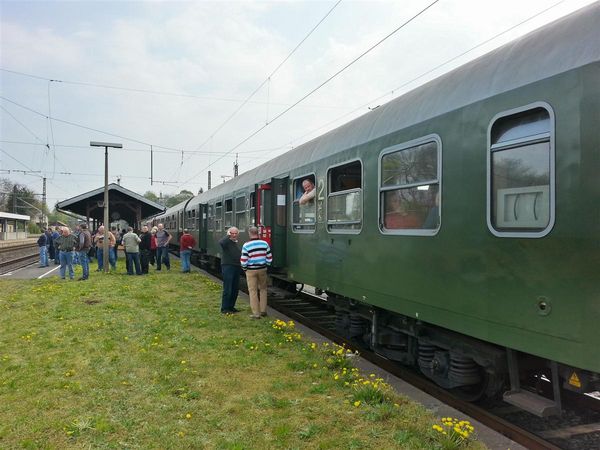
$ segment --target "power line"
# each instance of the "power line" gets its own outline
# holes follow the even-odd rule
[[[507,33],[524,24],[534,19],[561,4],[567,0],[561,0],[556,3],[527,18],[505,30],[493,36],[461,53],[426,71],[397,87],[376,98],[372,99],[367,102],[362,104],[351,111],[325,124],[313,129],[294,139],[290,142],[298,141],[307,137],[324,128],[327,128],[331,125],[363,109],[376,102],[381,100],[390,95],[394,95],[399,90],[431,73],[442,67],[447,65],[467,54]],[[274,151],[286,147],[284,145],[271,150]]]
[[[217,101],[233,103],[239,103],[243,101],[239,99],[204,96],[184,93],[176,93],[152,90],[146,89],[117,86],[87,82],[63,80],[44,77],[0,67],[0,71],[31,78],[51,82],[64,84],[77,85],[105,89],[125,91],[156,95],[189,98],[193,98],[202,100]],[[330,109],[346,109],[348,107],[331,105],[305,105],[308,107]],[[249,103],[263,105],[267,103],[263,101],[250,101]],[[271,103],[272,105],[283,106],[289,106],[285,103]]]
[[[196,150],[202,149],[207,143],[211,141],[220,130],[236,116],[236,115],[252,98],[265,84],[271,81],[271,79],[288,60],[325,20],[341,2],[343,0],[338,0],[310,31],[278,65],[265,79],[242,103],[236,110],[232,113],[206,138],[204,142],[197,147]],[[222,155],[225,156],[232,151]],[[192,156],[188,156],[187,161]]]
[[[47,147],[47,144],[43,143],[7,140],[0,140],[0,143],[39,146]],[[89,149],[90,146],[57,144],[53,144],[54,147],[62,148],[81,149]],[[280,147],[274,147],[276,148],[260,149],[243,152],[246,154],[267,152],[271,152],[280,149]],[[137,152],[148,153],[150,150],[143,148],[127,148],[120,149],[124,152]],[[211,152],[207,151],[203,152],[185,151],[184,149],[183,153],[193,153],[201,155],[218,154],[225,154],[225,152]],[[154,150],[154,153],[175,154],[181,154],[182,151],[158,150]],[[246,157],[250,159],[262,158],[262,157],[248,156]]]
[[[403,28],[424,13],[438,2],[440,0],[435,0],[417,13],[369,48],[349,63],[340,69],[319,85],[282,112],[277,115],[270,121],[256,130],[228,151],[226,155],[232,152],[259,133],[269,125],[284,115],[300,103],[331,81],[377,47]],[[224,155],[214,161],[192,177],[182,183],[184,185],[202,173],[224,157]]]

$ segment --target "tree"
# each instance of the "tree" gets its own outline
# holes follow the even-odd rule
[[[41,211],[43,208],[42,202],[36,198],[36,194],[25,185],[14,184],[7,180],[3,180],[0,189],[3,194],[2,197],[4,200],[1,205],[1,209],[13,213],[27,215],[34,217],[41,215]]]
[[[187,190],[183,190],[179,192],[181,193],[171,196],[165,196],[166,199],[165,204],[166,207],[171,207],[176,205],[184,201],[193,197],[195,197],[193,193]]]
[[[159,197],[154,192],[150,191],[146,191],[143,195],[143,197],[156,203],[159,203]]]

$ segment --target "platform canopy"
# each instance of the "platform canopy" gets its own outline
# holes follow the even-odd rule
[[[162,212],[166,209],[161,205],[147,199],[140,195],[117,184],[113,183],[108,185],[109,207],[109,217],[111,222],[122,220],[126,221],[130,226],[139,227],[143,218],[148,217]],[[57,203],[56,206],[57,210],[76,214],[85,217],[87,221],[94,220],[94,225],[102,223],[104,215],[103,214],[104,186],[97,189]]]

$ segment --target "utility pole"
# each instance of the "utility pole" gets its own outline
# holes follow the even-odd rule
[[[151,178],[150,176],[151,182],[151,187],[153,184],[153,147],[151,144],[150,153],[151,158],[150,161],[151,168],[150,166],[151,172]]]
[[[210,190],[211,188],[211,174],[212,174],[210,170],[208,172],[208,185],[207,190]]]
[[[237,177],[238,175],[238,153],[236,153],[236,159],[234,165],[234,175],[232,176]]]
[[[17,198],[17,185],[14,185],[13,188],[13,213],[17,214],[17,206],[16,202]]]
[[[41,217],[42,226],[45,227],[47,226],[45,214],[45,211],[47,211],[47,200],[46,181],[46,177],[43,177],[43,182],[42,203],[42,219]]]

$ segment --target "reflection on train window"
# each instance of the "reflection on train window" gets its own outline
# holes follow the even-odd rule
[[[233,199],[226,199],[225,202],[225,206],[224,225],[226,229],[227,229],[233,226]]]
[[[329,231],[360,231],[362,222],[362,165],[360,161],[355,161],[350,163],[332,168],[328,172],[327,226]]]
[[[551,126],[550,113],[544,108],[539,107],[500,118],[493,123],[490,132],[490,191],[489,214],[491,226],[499,233],[538,233],[546,229],[550,224],[551,196]]]
[[[411,232],[411,234],[430,234],[440,227],[440,182],[439,177],[440,169],[439,146],[437,141],[427,141],[416,145],[410,146],[386,153],[381,157],[380,190],[380,225],[383,231],[406,230],[421,230],[421,233]]]
[[[215,221],[214,219],[215,226],[215,230],[218,231],[222,231],[223,227],[222,223],[223,211],[222,202],[217,202],[215,205]]]
[[[292,209],[292,229],[295,231],[314,231],[316,226],[316,196],[317,188],[315,180],[315,176],[313,174],[301,177],[293,181],[293,197],[294,199]]]
[[[245,195],[236,197],[235,205],[236,227],[242,232],[244,231],[247,225],[246,212],[246,199]]]
[[[214,221],[215,219],[214,204],[209,204],[207,208],[207,229],[210,231],[214,231]]]

